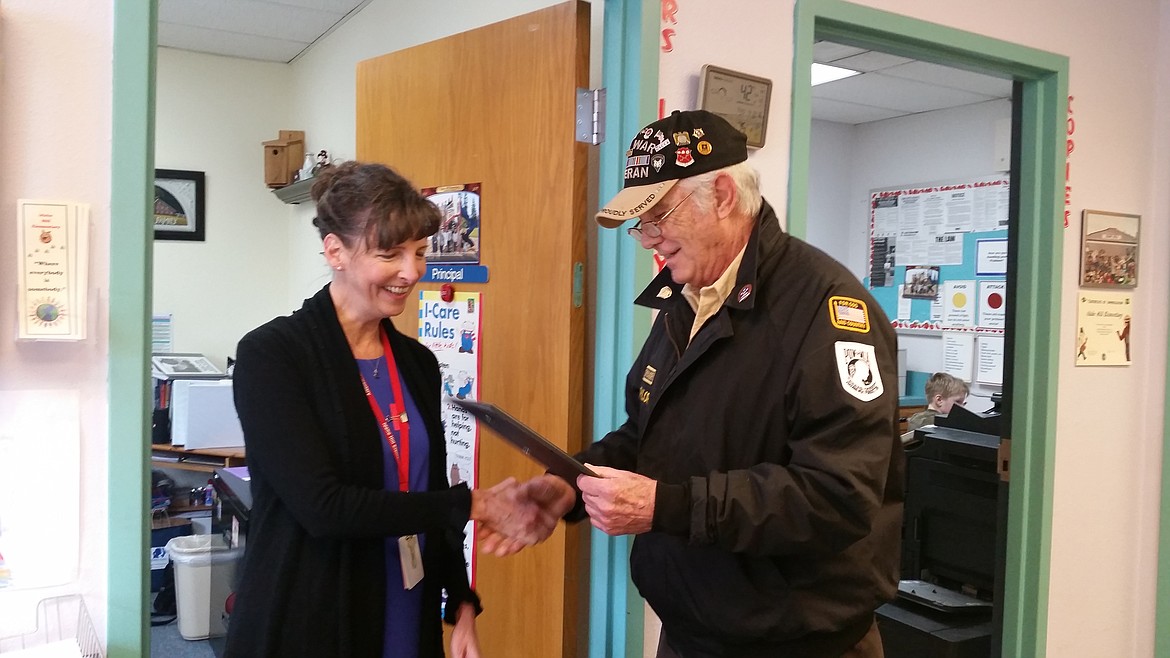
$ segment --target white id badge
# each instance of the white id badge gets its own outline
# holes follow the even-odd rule
[[[403,577],[404,588],[410,590],[422,580],[424,575],[422,559],[417,535],[398,537],[398,544]]]

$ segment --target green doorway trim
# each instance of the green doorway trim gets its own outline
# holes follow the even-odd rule
[[[979,35],[836,0],[796,0],[790,171],[788,198],[788,227],[796,236],[806,235],[807,225],[811,97],[810,74],[814,41],[821,38],[1019,81],[1022,87],[1018,112],[1021,150],[1018,170],[1019,218],[1017,269],[1013,398],[1028,404],[1014,404],[1010,436],[1017,437],[1013,447],[1007,535],[1007,557],[1003,603],[1003,656],[1023,658],[1043,658],[1046,651],[1050,556],[1057,368],[1063,228],[1063,174],[1068,65],[1065,57]]]
[[[1166,389],[1164,405],[1164,426],[1161,499],[1158,562],[1158,572],[1156,592],[1155,629],[1163,629],[1162,632],[1155,632],[1154,658],[1170,658],[1170,634],[1164,630],[1170,628],[1170,355],[1168,355]]]
[[[152,243],[154,120],[154,96],[157,8],[156,0],[114,0],[110,238],[108,393],[108,470],[107,655],[111,658],[136,658],[149,655],[150,647],[147,621],[149,522],[147,495],[150,480],[148,455],[151,400],[146,374],[149,370]]]
[[[607,91],[606,139],[599,149],[598,208],[620,190],[627,138],[656,117],[659,60],[658,33],[661,6],[659,0],[605,0],[604,14],[603,85]],[[649,331],[649,313],[633,306],[639,282],[648,280],[649,256],[621,230],[598,230],[595,274],[596,296],[594,358],[593,440],[599,439],[625,420],[624,381],[636,349]],[[612,537],[590,528],[589,658],[642,655],[643,602],[629,578],[629,553],[632,537]]]

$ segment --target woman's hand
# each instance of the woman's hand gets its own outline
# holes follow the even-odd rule
[[[469,603],[462,603],[456,613],[456,620],[451,637],[450,648],[450,655],[454,658],[481,658],[475,624],[476,613],[473,605]]]
[[[539,497],[551,495],[543,491],[531,491],[527,485],[519,485],[514,478],[508,478],[489,489],[477,489],[472,491],[471,519],[479,522],[481,527],[491,534],[497,534],[509,540],[509,544],[515,547],[531,546],[547,538],[552,532],[560,518],[550,502]]]
[[[527,504],[533,504],[539,507],[544,529],[537,538],[537,543],[544,541],[555,528],[556,522],[571,510],[576,501],[576,495],[570,484],[558,476],[545,474],[533,478],[517,487],[517,496]],[[508,537],[489,525],[481,524],[479,532],[479,545],[481,550],[499,557],[504,557],[518,552],[528,545],[522,541]]]

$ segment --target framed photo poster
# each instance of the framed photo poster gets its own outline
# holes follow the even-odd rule
[[[772,80],[706,64],[702,67],[700,76],[699,103],[700,108],[721,116],[747,136],[747,146],[761,148],[765,142],[772,85]]]
[[[151,355],[152,373],[163,379],[171,377],[218,377],[224,374],[202,354],[194,353],[163,353]]]
[[[1127,214],[1085,209],[1083,213],[1083,225],[1081,263],[1081,286],[1097,288],[1135,288],[1138,281],[1138,255],[1140,239],[1140,215]]]
[[[204,173],[196,171],[161,169],[156,169],[154,189],[154,239],[159,240],[174,240],[205,241],[205,206]]]

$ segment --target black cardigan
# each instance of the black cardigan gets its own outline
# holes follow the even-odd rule
[[[235,608],[230,618],[226,657],[305,656],[381,657],[385,612],[386,576],[384,542],[387,536],[426,533],[420,656],[443,656],[440,616],[440,589],[448,591],[447,621],[451,622],[460,603],[471,602],[479,609],[478,598],[468,585],[462,551],[462,532],[470,512],[470,493],[465,486],[450,488],[445,472],[445,441],[440,413],[440,373],[435,356],[416,341],[399,333],[387,319],[383,322],[402,377],[419,410],[430,441],[429,491],[404,493],[383,489],[382,438],[361,386],[358,368],[340,326],[327,285],[291,316],[277,318],[248,333],[238,344],[234,380],[235,403],[244,432],[254,502]]]

